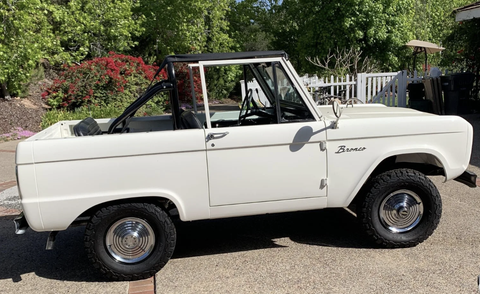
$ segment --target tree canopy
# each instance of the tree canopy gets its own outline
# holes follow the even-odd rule
[[[0,34],[0,83],[6,100],[10,98],[10,93],[15,93],[21,91],[21,84],[29,80],[30,71],[34,68],[39,60],[44,57],[49,48],[54,47],[58,42],[54,37],[51,30],[51,25],[48,21],[47,16],[49,7],[39,0],[24,0],[22,1],[4,1],[0,2],[0,10],[2,21],[2,34]]]
[[[15,93],[19,92],[22,84],[28,80],[31,71],[43,57],[55,65],[67,64],[104,56],[110,51],[142,57],[147,62],[160,61],[169,54],[265,50],[286,50],[299,72],[312,73],[322,70],[308,61],[307,57],[323,59],[333,50],[348,52],[361,52],[361,58],[372,60],[384,70],[398,70],[406,68],[412,51],[404,45],[412,38],[442,44],[454,39],[454,32],[461,32],[452,15],[453,8],[468,4],[469,0],[276,0],[181,0],[0,0],[3,33],[0,37],[0,83],[3,89]],[[446,53],[429,59],[434,63],[448,64],[458,56],[447,49]],[[450,41],[449,46],[460,47]]]

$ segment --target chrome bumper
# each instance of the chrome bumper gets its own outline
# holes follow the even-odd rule
[[[14,219],[15,229],[15,233],[18,234],[24,234],[29,226],[27,222],[23,212],[21,214]]]

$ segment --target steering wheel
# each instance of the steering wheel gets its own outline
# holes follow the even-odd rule
[[[332,109],[334,114],[337,118],[337,121],[340,117],[342,112],[342,109],[340,105],[340,100],[338,99],[334,99],[332,102]]]
[[[246,118],[253,115],[256,115],[260,117],[263,117],[271,119],[275,118],[275,115],[268,112],[264,109],[260,108],[256,101],[253,98],[253,93],[252,89],[249,89],[247,95],[243,101],[241,107],[241,109],[239,115],[239,125],[241,125]],[[241,114],[244,113],[243,115]]]
[[[347,99],[345,103],[347,108],[349,104],[352,105],[353,108],[353,104],[363,104],[363,100],[362,102],[360,99],[353,97],[355,98],[349,98],[348,101]]]

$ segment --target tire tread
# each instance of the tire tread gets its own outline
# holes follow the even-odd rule
[[[173,254],[176,243],[176,233],[174,225],[166,213],[156,205],[147,203],[124,203],[126,204],[121,204],[104,207],[95,213],[91,218],[86,227],[84,237],[84,244],[87,257],[96,269],[97,269],[106,277],[111,280],[121,281],[125,281],[145,279],[154,276],[159,270],[165,266]],[[104,218],[117,212],[125,209],[143,210],[155,216],[165,229],[164,233],[166,242],[165,243],[164,253],[161,259],[153,265],[150,269],[137,273],[127,274],[115,272],[102,262],[95,250],[95,237],[96,229]]]
[[[441,217],[442,209],[441,197],[435,185],[423,174],[415,170],[409,169],[394,169],[378,175],[371,180],[365,196],[362,203],[359,215],[359,219],[367,235],[371,237],[375,243],[381,246],[391,248],[400,248],[416,246],[428,238],[434,231],[438,225]],[[374,225],[374,221],[372,217],[372,208],[378,197],[381,197],[383,192],[393,183],[397,183],[406,182],[421,186],[431,196],[429,200],[430,206],[428,209],[426,219],[421,219],[425,224],[427,229],[417,237],[407,241],[397,241],[387,238],[376,229]]]

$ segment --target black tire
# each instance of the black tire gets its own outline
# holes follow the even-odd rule
[[[360,205],[358,217],[365,232],[378,244],[385,247],[392,247],[397,248],[414,246],[424,241],[434,232],[441,218],[442,206],[440,194],[433,183],[423,174],[417,171],[409,169],[396,169],[388,171],[376,176],[369,182],[364,199]]]
[[[107,278],[113,280],[135,280],[149,278],[164,267],[173,254],[176,242],[176,230],[171,220],[165,212],[154,204],[142,203],[130,203],[109,206],[101,209],[92,216],[86,227],[84,238],[85,248],[88,258],[93,264]]]

